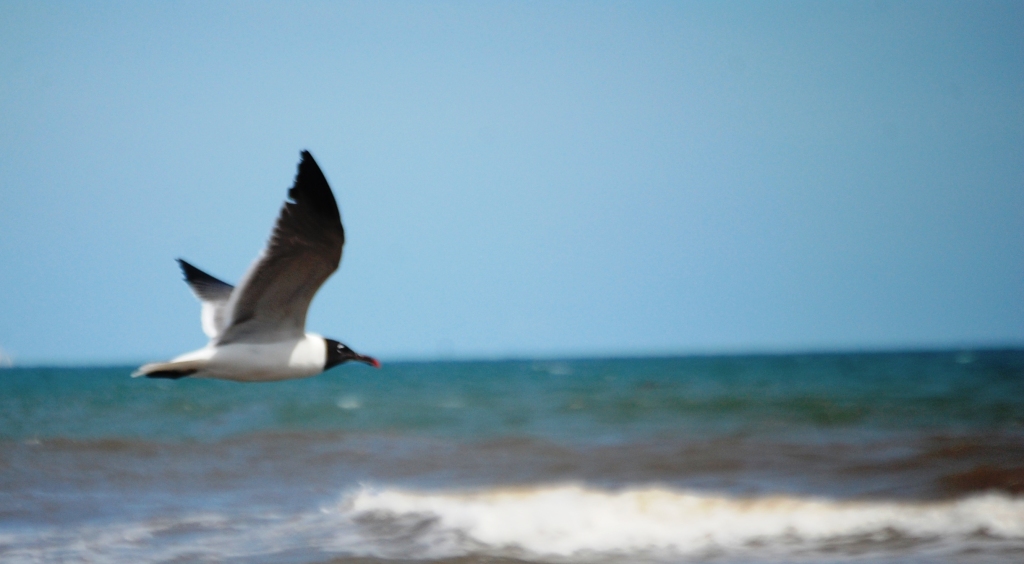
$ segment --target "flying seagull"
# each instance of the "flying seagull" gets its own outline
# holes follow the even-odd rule
[[[324,282],[339,267],[344,241],[344,232],[335,198],[323,174],[310,153],[303,150],[294,184],[282,208],[267,245],[236,287],[211,276],[185,261],[178,259],[186,280],[201,303],[202,330],[211,339],[204,348],[181,355],[170,361],[145,364],[131,375],[175,379],[189,376],[251,382],[292,379],[313,376],[341,363],[354,360],[379,368],[377,359],[357,353],[342,343],[305,331],[307,310],[314,295]]]

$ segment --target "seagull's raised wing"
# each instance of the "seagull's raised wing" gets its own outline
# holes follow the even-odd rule
[[[324,175],[308,151],[303,151],[295,182],[280,213],[267,246],[248,271],[231,296],[227,305],[229,326],[216,340],[221,344],[236,342],[266,342],[303,337],[307,311],[313,297],[322,284],[339,267],[344,241],[344,232],[336,202]]]
[[[224,330],[228,322],[227,317],[226,307],[234,287],[218,279],[211,276],[180,258],[177,260],[190,287],[202,304],[201,319],[203,331],[209,338],[214,339]]]

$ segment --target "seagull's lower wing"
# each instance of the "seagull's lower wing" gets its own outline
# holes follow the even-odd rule
[[[201,320],[204,333],[211,339],[216,338],[225,328],[228,323],[226,309],[234,287],[206,273],[180,258],[177,260],[190,287],[201,303]]]

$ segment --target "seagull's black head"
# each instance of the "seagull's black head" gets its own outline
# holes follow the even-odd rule
[[[324,370],[327,370],[335,366],[351,360],[362,362],[377,368],[381,366],[377,359],[357,353],[342,343],[331,339],[325,339],[327,347],[327,355]]]

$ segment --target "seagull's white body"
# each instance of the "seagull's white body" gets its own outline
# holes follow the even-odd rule
[[[251,382],[284,380],[309,377],[324,372],[327,347],[326,339],[314,333],[307,333],[302,339],[290,339],[268,343],[234,343],[223,345],[211,344],[203,348],[183,354],[173,359],[171,363],[186,364],[194,363],[202,368],[191,376]]]
[[[170,361],[146,364],[132,375],[175,379],[188,376],[251,382],[285,380],[312,376],[343,362],[354,360],[380,367],[376,359],[358,354],[339,342],[305,331],[305,318],[311,300],[321,285],[339,266],[344,242],[344,232],[335,200],[325,178],[310,154],[303,151],[298,174],[266,247],[236,287],[215,278],[179,259],[186,280],[202,304],[202,326],[210,341],[206,347],[179,356]]]

